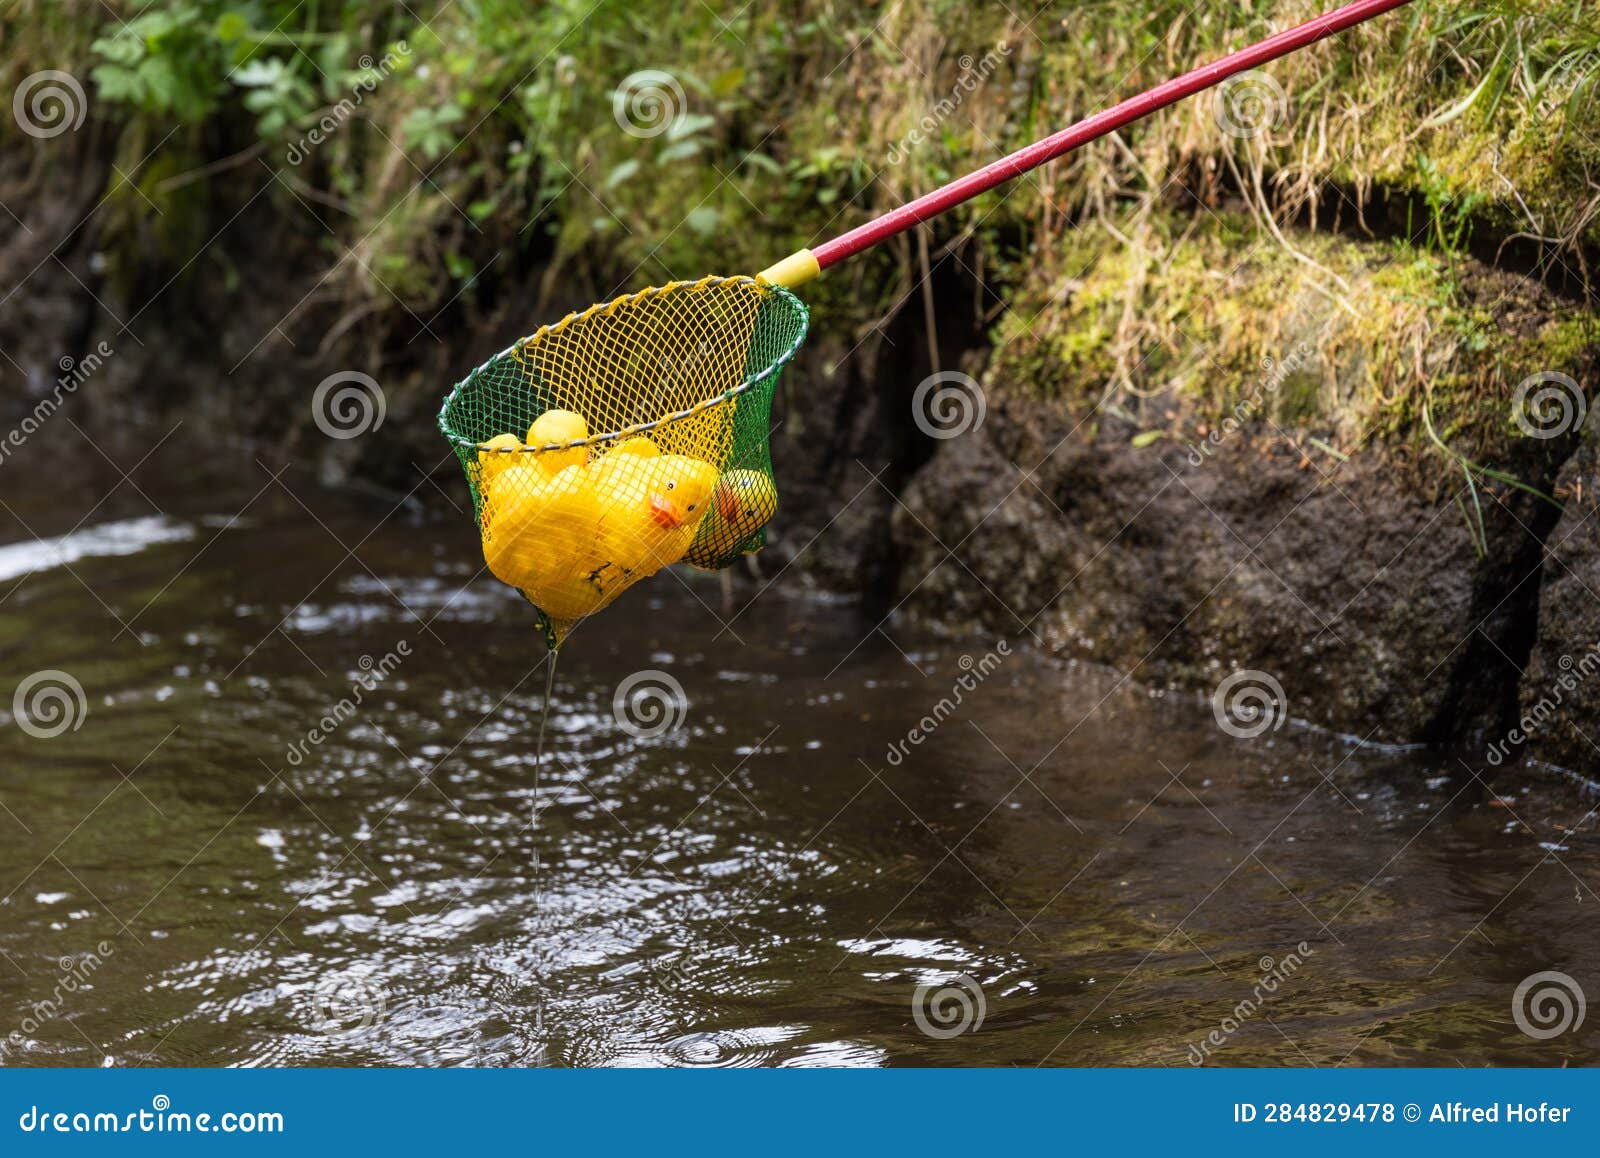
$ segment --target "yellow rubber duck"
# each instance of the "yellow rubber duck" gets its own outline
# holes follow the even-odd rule
[[[601,523],[602,554],[636,580],[682,559],[710,505],[711,494],[718,478],[715,468],[702,460],[682,455],[636,455],[620,456],[602,473],[599,463],[592,468],[603,512]]]
[[[692,564],[710,569],[726,565],[730,551],[772,520],[778,508],[778,495],[774,481],[766,472],[748,469],[726,471],[718,480],[712,494],[710,511],[685,559]]]
[[[498,527],[504,532],[520,526],[531,518],[557,479],[535,464],[533,456],[529,455],[484,477],[482,522],[486,539]]]
[[[647,436],[636,436],[622,441],[613,448],[610,454],[615,455],[627,456],[631,455],[642,458],[650,458],[659,457],[662,453],[656,443]]]
[[[536,448],[582,441],[589,437],[587,422],[581,415],[571,411],[557,409],[546,411],[537,418],[527,432],[527,445]],[[532,456],[548,473],[555,475],[571,466],[585,466],[589,460],[589,447],[576,446],[563,449],[545,451]]]
[[[512,466],[523,465],[532,460],[534,456],[521,454],[524,444],[514,434],[502,433],[481,444],[477,457],[479,468],[479,488],[487,487],[499,473]]]
[[[575,620],[601,609],[627,585],[625,572],[611,564],[602,552],[599,530],[603,508],[588,469],[572,465],[553,475],[536,465],[503,470],[492,483],[486,504],[484,545],[486,561],[495,577],[524,591],[547,615],[560,620]]]
[[[765,525],[776,513],[778,506],[778,496],[774,481],[769,474],[758,470],[740,469],[727,472],[719,478],[713,493],[713,508],[720,522],[724,523],[742,539]]]
[[[485,560],[494,576],[519,589],[554,621],[574,621],[602,609],[631,584],[682,558],[709,507],[718,474],[710,464],[687,456],[665,455],[646,437],[626,440],[593,464],[572,463],[553,473],[542,460],[586,448],[524,456],[504,455],[516,463],[495,471],[484,486],[483,533]],[[537,423],[529,435],[530,446],[585,437],[571,423],[553,435]]]
[[[661,452],[656,444],[647,437],[633,437],[620,442],[591,463],[591,469],[595,474],[597,481],[604,481],[617,469],[627,466],[636,466],[640,460],[659,457]]]

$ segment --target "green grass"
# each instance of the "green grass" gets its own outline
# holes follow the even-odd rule
[[[525,4],[502,0],[415,5],[415,12],[375,0],[294,4],[286,0],[166,0],[122,5],[126,26],[104,9],[23,2],[3,19],[22,51],[7,53],[6,83],[37,67],[68,67],[91,85],[94,113],[143,141],[177,124],[191,137],[203,121],[238,145],[266,142],[270,158],[352,90],[363,74],[357,59],[406,42],[411,52],[353,122],[317,152],[307,182],[350,203],[354,219],[374,221],[412,194],[422,203],[379,231],[389,248],[432,264],[441,261],[420,236],[460,207],[481,220],[546,214],[566,260],[596,259],[649,280],[703,270],[711,259],[753,269],[801,242],[824,236],[1175,72],[1321,9],[1307,1],[1204,6],[1144,0],[1073,5],[1025,27],[1004,8],[939,3],[870,4],[756,2],[726,25],[707,6],[643,0]],[[1173,109],[961,213],[948,227],[1019,228],[1046,242],[1064,219],[1204,173],[1264,174],[1267,204],[1299,205],[1326,181],[1358,190],[1374,181],[1421,195],[1438,215],[1440,241],[1461,240],[1476,219],[1555,238],[1600,240],[1586,169],[1600,160],[1592,133],[1600,84],[1600,13],[1578,0],[1481,0],[1467,5],[1419,3],[1270,66],[1289,103],[1285,124],[1267,137],[1237,140],[1218,130],[1210,96]],[[672,72],[686,95],[682,130],[644,141],[620,132],[612,114],[617,83],[641,68]],[[885,154],[960,81],[962,57],[978,58],[1005,42],[997,71],[899,165],[885,166]]]
[[[100,238],[113,274],[180,266],[233,213],[229,182],[258,183],[263,162],[283,177],[268,195],[295,221],[314,203],[330,218],[324,245],[346,318],[404,307],[430,317],[500,258],[499,269],[538,262],[546,289],[574,283],[599,292],[715,272],[753,271],[1146,86],[1322,10],[1322,0],[1259,0],[1191,9],[1176,0],[1110,0],[1052,8],[1027,27],[1003,5],[758,0],[725,22],[708,5],[641,0],[466,0],[398,6],[376,0],[172,0],[72,7],[24,0],[0,14],[8,46],[0,76],[7,88],[37,68],[67,68],[86,82],[95,126],[142,198],[165,210],[153,229],[130,189],[116,190]],[[1091,396],[1172,388],[1201,408],[1224,412],[1309,314],[1381,310],[1369,332],[1340,323],[1321,376],[1298,370],[1277,390],[1275,421],[1334,423],[1343,442],[1371,433],[1420,432],[1420,399],[1446,429],[1482,435],[1513,364],[1538,356],[1569,363],[1589,334],[1581,320],[1506,332],[1493,306],[1460,291],[1462,251],[1471,241],[1522,235],[1581,276],[1600,241],[1600,9],[1580,0],[1420,2],[1270,66],[1285,101],[1281,126],[1244,139],[1223,132],[1212,95],[1169,110],[953,213],[935,231],[1012,306],[996,333],[1019,389]],[[921,277],[919,248],[905,237],[808,288],[807,295],[840,334],[860,333]],[[613,100],[623,78],[645,69],[669,71],[684,97],[673,129],[645,139],[620,130]],[[1405,200],[1408,244],[1339,242],[1295,231],[1290,222],[1317,208],[1358,233],[1378,189]],[[285,155],[371,76],[361,56],[398,62],[299,165]],[[988,52],[996,67],[914,146],[906,139]],[[2,118],[0,140],[36,165],[48,153]]]
[[[1178,399],[1186,412],[1174,420],[1204,425],[1239,409],[1286,430],[1314,429],[1347,453],[1373,437],[1410,438],[1429,446],[1425,407],[1447,440],[1477,457],[1505,455],[1518,437],[1508,405],[1518,382],[1537,371],[1560,370],[1583,379],[1600,346],[1600,321],[1592,311],[1551,298],[1530,282],[1400,240],[1375,244],[1317,234],[1295,237],[1296,252],[1254,232],[1252,216],[1241,212],[1211,216],[1200,232],[1189,214],[1129,211],[1070,232],[1045,260],[1036,261],[1012,292],[1011,308],[995,329],[996,352],[990,375],[996,388],[1077,408],[1114,398],[1124,411],[1149,395]]]

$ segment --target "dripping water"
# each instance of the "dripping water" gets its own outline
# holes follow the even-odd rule
[[[552,647],[547,654],[547,669],[545,689],[541,708],[536,750],[531,827],[536,831],[539,826],[540,793],[542,781],[542,762],[544,753],[546,730],[550,712],[558,650]]]

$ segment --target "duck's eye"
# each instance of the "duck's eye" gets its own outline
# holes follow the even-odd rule
[[[670,491],[671,490],[675,489],[677,483],[673,480],[669,480],[666,484],[666,489]]]

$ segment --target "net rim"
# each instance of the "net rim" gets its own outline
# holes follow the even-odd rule
[[[746,275],[724,276],[711,275],[695,280],[674,281],[630,293],[571,313],[521,339],[473,369],[448,392],[439,410],[438,425],[443,436],[454,446],[483,453],[530,454],[598,445],[641,434],[725,403],[745,393],[781,371],[793,358],[809,333],[809,309],[796,295],[782,286]],[[784,299],[799,320],[799,330],[793,342],[763,369],[717,395],[704,399],[692,406],[646,422],[596,434],[580,440],[538,446],[488,447],[451,429],[447,417],[452,402],[483,373],[509,356],[520,360],[521,351],[546,336],[649,297],[679,290],[690,292],[727,284],[757,286]]]

